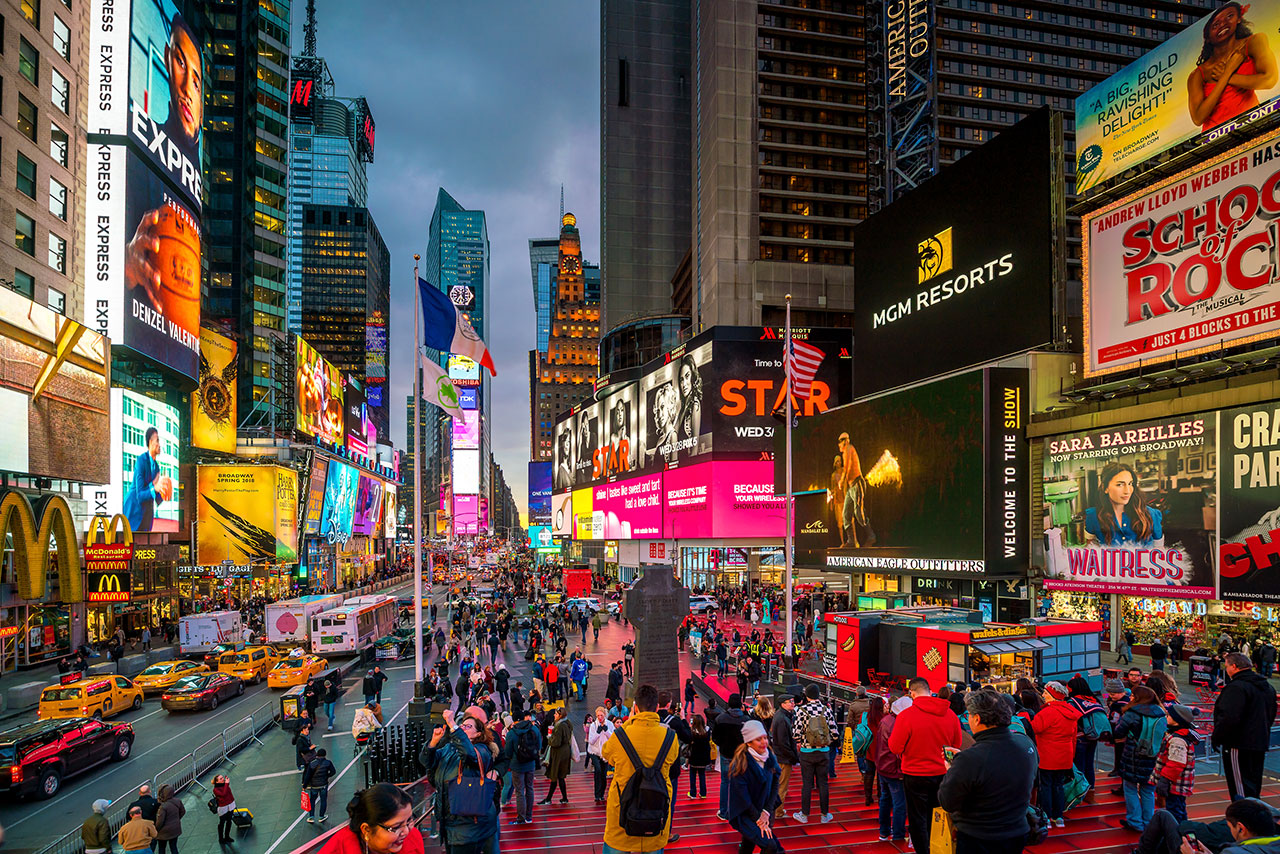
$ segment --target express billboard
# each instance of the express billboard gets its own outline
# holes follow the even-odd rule
[[[894,203],[856,226],[854,346],[854,391],[859,397],[983,363],[1053,341],[1053,305],[1055,233],[1052,156],[1054,132],[1050,112],[1045,108],[998,135]]]
[[[178,458],[181,444],[181,419],[177,409],[159,400],[128,390],[116,388],[111,390],[112,412],[110,455],[111,481],[104,494],[95,498],[94,512],[109,515],[123,513],[135,533],[179,531],[179,500],[181,493]]]
[[[191,440],[192,446],[231,454],[235,453],[237,420],[237,345],[235,341],[210,329],[201,327],[199,338],[200,349],[198,387],[191,395]]]
[[[345,383],[340,371],[299,336],[295,336],[295,404],[296,424],[299,431],[331,444],[343,445],[345,424],[345,410],[344,405]]]
[[[218,565],[225,561],[241,564],[263,561],[293,562],[297,560],[298,532],[298,506],[297,473],[291,469],[267,465],[217,465],[197,467],[197,564],[204,566]]]
[[[1194,139],[1210,141],[1274,112],[1280,90],[1275,53],[1266,36],[1280,30],[1280,1],[1255,0],[1244,6],[1230,1],[1081,95],[1075,101],[1076,191],[1081,193],[1175,146]],[[1226,84],[1217,84],[1226,75]]]
[[[1026,371],[996,368],[970,372],[843,407],[801,421],[793,431],[793,492],[822,491],[826,501],[797,505],[797,530],[818,519],[838,533],[838,543],[827,552],[826,567],[870,571],[890,571],[971,577],[1025,573],[1029,560],[1026,511],[1029,482],[1025,449]],[[775,456],[777,486],[782,487],[783,469],[780,441]],[[820,515],[805,518],[799,511],[805,510]]]
[[[358,489],[359,473],[355,467],[336,460],[330,460],[329,464],[319,533],[331,543],[346,543],[352,534]]]
[[[7,288],[0,288],[0,410],[5,413],[4,431],[0,434],[0,471],[87,483],[106,483],[117,469],[102,452],[112,433],[109,342],[94,331]]]
[[[1274,260],[1280,251],[1280,234],[1273,223],[1280,214],[1280,132],[1275,132],[1083,217],[1085,374],[1097,375],[1154,364],[1273,337],[1280,333],[1280,269]]]

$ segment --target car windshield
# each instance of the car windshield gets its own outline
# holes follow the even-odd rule
[[[0,745],[0,764],[8,765],[13,763],[16,757],[16,750],[13,744]]]
[[[272,668],[275,670],[293,669],[302,666],[302,661],[298,659],[281,660]]]
[[[151,676],[164,675],[170,672],[171,665],[161,664],[149,666],[138,675],[143,676]]]
[[[207,675],[197,675],[181,678],[174,686],[174,690],[197,690],[203,688],[211,677]]]
[[[42,700],[47,701],[54,701],[77,700],[82,696],[82,689],[77,687],[56,687],[47,689],[42,694]]]

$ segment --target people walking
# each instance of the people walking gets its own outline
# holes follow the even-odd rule
[[[889,740],[888,748],[900,756],[910,836],[916,852],[929,851],[933,809],[938,805],[937,792],[945,770],[942,747],[961,748],[961,730],[958,719],[951,710],[947,701],[932,695],[928,681],[917,676],[908,683],[908,691],[913,704],[899,714]]]
[[[323,684],[322,699],[328,723],[328,731],[333,731],[335,727],[336,715],[336,704],[341,694],[340,685],[336,679],[326,679]]]
[[[555,722],[548,744],[549,752],[546,773],[546,777],[550,782],[546,797],[537,803],[545,805],[551,803],[552,796],[558,785],[561,795],[560,804],[569,804],[565,780],[570,775],[573,761],[572,754],[573,727],[567,717],[565,707],[555,709]]]
[[[323,823],[327,818],[327,806],[328,788],[336,774],[336,767],[327,757],[327,751],[322,748],[317,751],[315,756],[304,771],[302,779],[302,787],[309,794],[310,806],[307,821],[311,823]]]
[[[1111,726],[1106,709],[1102,706],[1086,679],[1077,673],[1068,682],[1069,702],[1082,714],[1077,724],[1078,730],[1073,764],[1084,776],[1090,789],[1085,796],[1085,803],[1094,803],[1096,781],[1095,762],[1099,737],[1110,730]]]
[[[631,854],[635,852],[661,852],[668,842],[671,826],[669,809],[666,822],[656,834],[644,836],[631,835],[627,829],[637,830],[633,821],[641,816],[624,815],[623,796],[634,775],[645,769],[652,769],[667,785],[667,799],[671,799],[670,769],[675,760],[678,749],[675,733],[659,722],[658,715],[658,692],[652,685],[642,684],[636,690],[634,702],[635,712],[615,732],[602,748],[602,759],[615,768],[608,790],[602,854]]]
[[[527,709],[520,709],[514,716],[516,722],[507,733],[502,755],[510,768],[516,803],[516,818],[509,823],[513,825],[529,824],[532,820],[532,807],[534,803],[534,777],[542,751],[543,737],[531,720],[531,712]]]
[[[304,721],[293,738],[293,743],[295,747],[295,764],[299,770],[304,770],[308,762],[314,757],[315,749],[310,737],[311,725],[310,721]]]
[[[104,854],[110,850],[112,846],[110,823],[105,816],[105,811],[110,805],[110,801],[105,799],[99,799],[92,802],[90,815],[83,823],[81,829],[81,837],[85,850],[85,854]]]
[[[602,755],[603,746],[613,734],[615,727],[607,718],[605,707],[597,707],[586,728],[588,758],[592,766],[594,775],[594,801],[596,805],[603,805],[605,801],[607,777],[607,767]]]
[[[903,785],[900,757],[889,749],[888,743],[897,720],[897,715],[912,706],[912,699],[908,696],[903,696],[894,701],[888,713],[882,718],[873,738],[873,745],[869,753],[873,756],[879,782],[879,841],[903,842],[906,834],[906,799]]]
[[[1211,736],[1212,745],[1220,749],[1223,759],[1222,763],[1230,797],[1233,801],[1245,797],[1260,797],[1264,759],[1270,743],[1270,731],[1276,717],[1276,692],[1269,682],[1253,669],[1251,661],[1242,653],[1227,653],[1224,664],[1228,680],[1215,702],[1213,730]]]
[[[1126,812],[1121,825],[1140,834],[1154,813],[1154,789],[1150,782],[1160,747],[1167,728],[1164,709],[1159,705],[1155,693],[1143,684],[1132,688],[1132,697],[1114,728],[1112,736],[1117,741],[1123,739],[1124,744],[1121,755],[1120,769]]]
[[[128,819],[116,836],[124,851],[124,854],[148,854],[157,837],[157,832],[153,822],[143,817],[143,812],[140,806],[133,804],[128,808],[127,815]]]
[[[182,833],[181,819],[185,816],[185,807],[170,785],[163,785],[158,792],[159,807],[157,811],[155,825],[157,845],[155,850],[157,854],[164,854],[167,844],[168,854],[178,854],[177,841]]]
[[[1072,775],[1075,757],[1078,722],[1082,716],[1080,710],[1068,701],[1068,689],[1058,681],[1047,683],[1043,695],[1045,705],[1032,719],[1031,725],[1039,755],[1040,786],[1039,803],[1056,827],[1065,826],[1064,812],[1066,807],[1065,787]]]
[[[773,753],[780,770],[777,789],[778,805],[775,811],[775,819],[782,817],[785,801],[789,791],[789,785],[794,767],[800,763],[799,750],[795,734],[795,717],[796,699],[794,695],[788,693],[778,697],[778,708],[773,714],[770,724],[770,742],[773,748]]]
[[[231,789],[229,778],[223,774],[217,774],[213,780],[213,797],[216,813],[218,817],[218,840],[220,844],[227,844],[233,841],[231,834],[233,825],[232,814],[236,808],[234,795]]]
[[[752,854],[757,847],[763,852],[782,852],[782,847],[774,835],[773,825],[778,803],[777,789],[780,771],[777,761],[769,749],[768,735],[763,725],[757,720],[748,720],[742,727],[741,734],[743,741],[736,749],[728,768],[729,787],[727,820],[742,837],[737,854]]]
[[[689,798],[705,799],[707,790],[706,777],[707,769],[712,763],[712,745],[711,734],[702,715],[693,714],[690,724],[692,735],[689,747],[689,765],[690,769]]]

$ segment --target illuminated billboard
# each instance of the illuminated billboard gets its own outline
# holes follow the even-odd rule
[[[475,535],[479,533],[479,496],[472,494],[458,494],[453,497],[453,531],[455,535]]]
[[[551,516],[552,462],[529,462],[528,467],[528,516],[530,525],[550,525]]]
[[[452,440],[454,449],[478,449],[480,445],[480,426],[481,422],[479,410],[464,410],[462,417],[452,417]]]
[[[478,388],[472,387],[458,387],[457,392],[460,407],[465,410],[472,410],[477,409],[479,405],[478,398]]]
[[[216,465],[197,467],[197,565],[212,566],[229,560],[236,564],[275,561],[289,563],[297,560],[298,534],[298,474],[291,469],[268,465]]]
[[[531,547],[539,549],[551,549],[553,546],[553,537],[551,527],[544,525],[535,525],[529,527],[528,531]]]
[[[320,531],[329,464],[329,459],[318,453],[313,453],[310,474],[308,481],[308,495],[304,514],[304,533],[309,536],[318,535]]]
[[[345,421],[344,397],[345,383],[340,371],[299,336],[295,336],[295,382],[296,386],[295,405],[297,430],[334,445],[343,445]]]
[[[774,464],[770,461],[719,461],[702,463],[667,472],[663,476],[662,524],[665,536],[676,538],[780,537],[785,534],[785,501],[774,493]]]
[[[639,457],[639,423],[638,390],[636,383],[628,383],[616,389],[599,403],[600,419],[600,436],[599,446],[593,458],[591,480],[595,481],[622,476],[637,470]]]
[[[191,443],[195,447],[231,454],[235,453],[237,420],[237,345],[235,341],[203,326],[200,331],[199,386],[191,395]]]
[[[4,428],[0,435],[0,471],[96,484],[109,482],[117,470],[102,451],[111,437],[110,357],[106,338],[8,288],[0,288],[0,409],[5,415]],[[107,499],[101,490],[93,496],[94,501]],[[91,512],[107,512],[94,507]]]
[[[346,436],[346,446],[350,452],[366,457],[371,456],[377,441],[376,431],[369,416],[365,392],[358,381],[348,375],[344,385],[344,428]]]
[[[180,487],[178,457],[181,440],[181,424],[179,410],[158,400],[127,390],[111,389],[112,410],[115,414],[111,427],[111,481],[105,502],[96,502],[106,514],[123,513],[135,533],[158,532],[177,532],[179,528]]]
[[[664,535],[662,522],[663,476],[660,472],[597,485],[592,488],[592,518],[597,521],[595,533],[600,537],[611,540],[660,538]]]
[[[552,498],[552,532],[555,537],[573,537],[573,527],[574,523],[572,497],[572,493],[556,494]]]
[[[478,494],[480,490],[480,450],[454,450],[452,460],[452,481],[454,494]]]
[[[359,473],[355,467],[332,459],[329,463],[319,534],[331,543],[345,543],[352,536],[359,481]]]
[[[199,209],[175,193],[135,153],[121,146],[93,146],[92,178],[97,189],[86,200],[87,221],[92,224],[93,245],[89,252],[85,299],[92,327],[116,344],[128,348],[190,378],[197,379],[200,342],[201,227]]]
[[[449,355],[447,362],[448,375],[455,385],[466,386],[478,386],[480,382],[480,364],[467,357],[460,355]]]
[[[357,498],[353,519],[352,534],[360,536],[375,536],[375,532],[381,520],[382,506],[382,487],[383,483],[380,479],[361,473],[359,479]]]
[[[1280,216],[1280,160],[1274,159],[1280,133],[1272,133],[1083,217],[1085,376],[1143,367],[1250,342],[1273,338],[1280,333],[1280,273],[1274,264],[1280,244],[1274,221]]]
[[[1211,141],[1275,112],[1280,91],[1274,48],[1267,42],[1280,28],[1280,1],[1255,0],[1246,5],[1228,2],[1080,96],[1075,100],[1076,192],[1087,190],[1171,148],[1189,140]],[[1224,73],[1228,76],[1224,86],[1216,85]]]
[[[383,537],[394,540],[397,536],[398,524],[398,514],[397,487],[395,483],[388,482],[384,484]]]
[[[666,357],[665,364],[644,374],[639,384],[640,426],[639,444],[640,468],[670,466],[681,464],[710,452],[712,447],[712,422],[704,398],[712,354],[712,342],[708,341],[691,349],[679,348]]]
[[[603,516],[601,516],[598,527],[593,504],[593,493],[591,488],[575,490],[572,494],[573,526],[572,535],[574,539],[583,540],[593,540],[604,539],[603,526]]]

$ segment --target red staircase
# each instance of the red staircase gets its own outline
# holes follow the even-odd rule
[[[832,783],[830,804],[835,820],[825,825],[818,823],[816,792],[813,803],[814,815],[806,826],[789,818],[799,808],[800,782],[798,771],[793,777],[785,819],[776,824],[776,833],[789,854],[809,851],[841,854],[881,854],[896,854],[910,850],[905,845],[879,841],[878,808],[865,806],[861,778],[855,764],[838,765],[838,779]],[[535,806],[533,824],[515,827],[506,824],[514,817],[514,802],[501,813],[501,854],[599,854],[602,850],[605,807],[593,804],[592,777],[579,764],[566,782],[571,803]],[[1066,814],[1066,828],[1053,830],[1046,843],[1026,850],[1035,854],[1086,852],[1090,854],[1127,854],[1137,843],[1138,836],[1118,826],[1124,814],[1123,798],[1107,791],[1117,780],[1103,777],[1096,804],[1078,806]],[[681,839],[666,846],[666,854],[721,854],[735,851],[740,836],[725,822],[717,819],[719,774],[708,774],[708,791],[706,799],[688,799],[688,774],[682,773],[673,826]],[[1189,806],[1190,818],[1207,821],[1220,819],[1228,802],[1224,779],[1214,776],[1201,776]],[[1270,802],[1280,796],[1280,786],[1268,784],[1263,794]],[[545,796],[547,781],[537,778],[536,797]],[[428,852],[440,850],[429,845]]]

